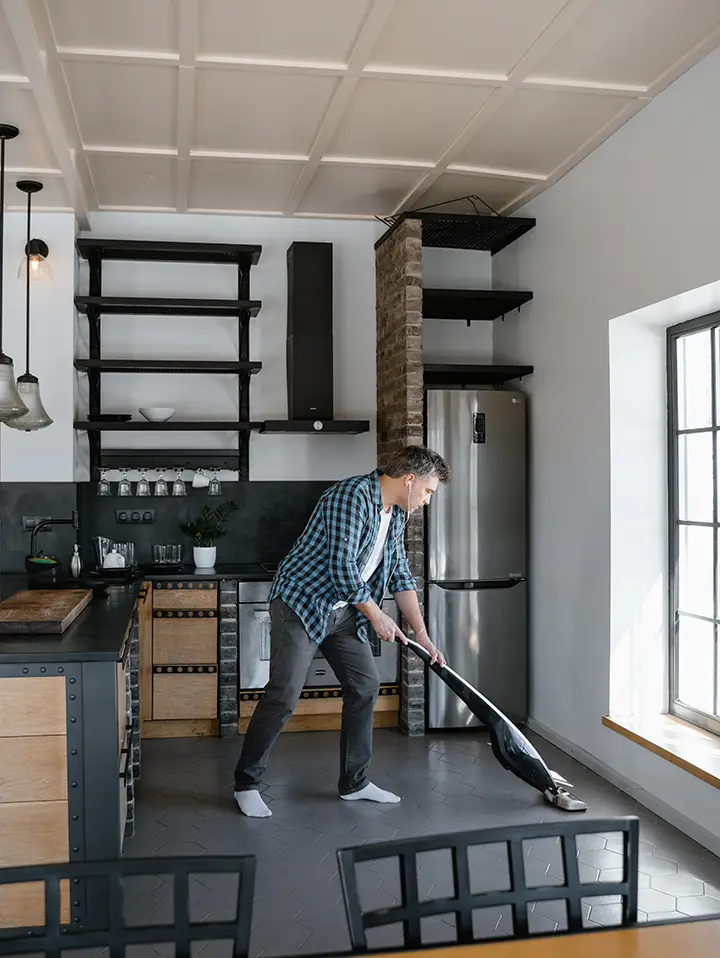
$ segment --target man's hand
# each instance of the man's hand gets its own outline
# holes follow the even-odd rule
[[[381,640],[388,642],[393,642],[397,637],[403,644],[407,644],[407,639],[395,621],[378,607],[377,612],[368,617],[372,627]]]
[[[442,653],[436,648],[430,639],[426,631],[422,631],[415,634],[415,640],[429,652],[431,656],[430,665],[436,662],[443,668],[446,664],[446,660]]]

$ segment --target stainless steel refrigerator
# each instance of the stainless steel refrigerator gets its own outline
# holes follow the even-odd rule
[[[436,494],[428,509],[426,603],[430,636],[447,656],[448,664],[516,722],[527,718],[527,523],[526,438],[527,396],[516,391],[438,389],[427,391],[427,445],[445,457],[452,470],[451,483]],[[428,673],[428,723],[430,728],[461,728],[479,725],[478,720],[437,676]]]

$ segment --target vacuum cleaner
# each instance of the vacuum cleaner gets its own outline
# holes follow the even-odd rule
[[[402,639],[460,699],[489,730],[491,746],[495,757],[502,766],[524,782],[539,791],[547,802],[564,811],[573,812],[585,811],[588,807],[585,803],[571,795],[567,789],[574,787],[560,775],[550,770],[535,748],[516,726],[494,705],[464,679],[449,667],[430,662],[430,653],[421,645],[409,638]]]

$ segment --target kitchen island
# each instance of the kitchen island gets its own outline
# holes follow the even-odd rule
[[[139,613],[146,596],[142,582],[108,587],[106,596],[97,596],[63,634],[34,633],[0,636],[0,867],[53,862],[112,859],[120,856],[125,832],[133,830],[134,782],[140,771],[139,700]],[[44,912],[42,885],[34,883],[0,888],[0,927],[41,924]],[[62,909],[64,920],[84,925],[94,906],[91,882],[63,888]],[[0,597],[5,599],[28,586],[25,576],[0,576]]]

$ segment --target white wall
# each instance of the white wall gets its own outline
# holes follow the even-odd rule
[[[46,409],[55,422],[41,431],[27,433],[4,427],[0,427],[0,480],[13,482],[34,481],[72,482],[74,477],[73,456],[73,358],[75,313],[73,301],[75,218],[70,213],[39,213],[32,216],[32,236],[45,241],[49,248],[48,262],[53,271],[53,282],[32,284],[31,295],[31,372],[40,379],[41,395]],[[7,213],[5,219],[4,294],[4,350],[14,361],[16,377],[25,371],[25,282],[18,279],[18,269],[26,244],[26,218],[24,213]]]
[[[424,314],[423,321],[423,355],[426,363],[491,363],[493,355],[493,322],[474,322],[468,327],[466,323],[458,320],[436,320]],[[488,252],[433,248],[423,248],[422,253],[423,287],[427,288],[468,289],[492,289],[492,257]]]
[[[535,297],[518,319],[512,318],[495,331],[496,361],[532,362],[537,372],[523,384],[531,396],[532,715],[537,724],[628,778],[648,803],[661,801],[683,819],[685,827],[720,849],[717,791],[601,726],[601,716],[609,706],[611,652],[616,640],[611,600],[611,417],[609,324],[615,318],[720,279],[716,226],[720,213],[716,158],[720,155],[720,125],[717,121],[717,91],[720,86],[720,51],[715,51],[675,83],[563,179],[520,212],[537,217],[537,228],[494,259],[497,284],[533,290]],[[634,601],[638,610],[647,594],[646,568],[641,561],[636,570]],[[637,486],[625,508],[644,510],[643,496],[658,493]],[[638,340],[638,396],[647,380],[642,342]],[[625,593],[625,616],[631,612]]]
[[[251,297],[262,300],[262,308],[250,327],[250,359],[262,361],[263,369],[251,380],[250,419],[287,419],[285,351],[287,288],[286,249],[295,240],[334,243],[334,374],[335,418],[370,419],[371,431],[361,436],[251,435],[250,480],[332,479],[373,469],[376,463],[375,270],[374,242],[385,226],[376,222],[164,214],[98,213],[91,216],[92,236],[113,238],[252,243],[263,245],[260,263],[250,271]],[[237,331],[233,320],[166,317],[108,317],[103,320],[103,358],[236,358]],[[103,412],[134,412],[142,405],[169,405],[177,408],[177,418],[237,419],[237,382],[230,377],[117,375],[103,377]],[[237,270],[225,266],[119,263],[106,263],[103,268],[103,293],[110,295],[157,295],[232,298],[237,297]],[[103,445],[186,448],[229,446],[231,438],[222,434],[182,433],[128,435],[105,433]],[[86,290],[86,271],[82,270],[81,283]]]

